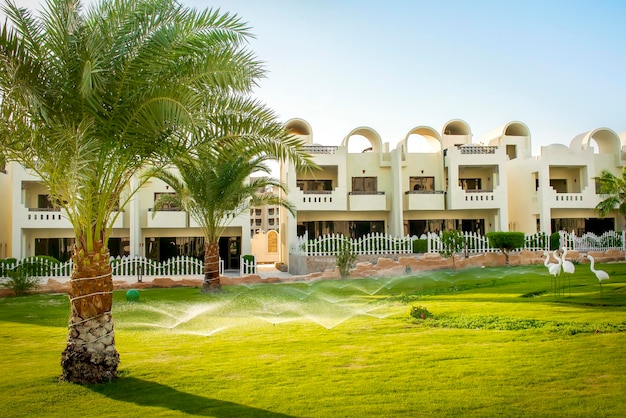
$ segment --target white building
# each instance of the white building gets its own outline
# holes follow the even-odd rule
[[[554,145],[543,147],[540,156],[531,156],[531,137],[529,128],[522,122],[510,122],[491,132],[475,144],[469,124],[459,119],[448,121],[439,132],[428,125],[415,127],[391,151],[372,128],[362,127],[353,130],[335,146],[323,146],[315,143],[310,125],[302,119],[292,119],[286,123],[286,129],[304,140],[320,170],[296,172],[292,163],[281,166],[281,180],[288,185],[290,198],[297,208],[297,216],[282,213],[282,253],[287,254],[296,237],[307,233],[310,238],[336,232],[356,238],[371,232],[386,232],[393,235],[417,235],[451,229],[484,233],[492,231],[519,231],[530,234],[541,231],[548,234],[560,230],[597,233],[623,228],[624,220],[615,214],[600,220],[594,208],[602,199],[596,192],[594,178],[605,169],[619,176],[626,157],[626,151],[619,136],[610,129],[602,128],[582,134],[573,139],[570,146]],[[362,153],[348,152],[350,140],[356,136],[367,139],[370,144]],[[422,147],[418,150],[410,147],[416,140]]]
[[[559,144],[542,147],[540,155],[532,157],[530,129],[523,123],[516,121],[505,124],[474,143],[470,125],[459,119],[448,121],[439,131],[427,125],[414,127],[392,150],[374,129],[359,126],[331,147],[315,144],[311,126],[303,119],[292,119],[285,124],[286,130],[304,140],[320,170],[297,171],[289,162],[280,165],[280,178],[287,186],[287,197],[297,208],[296,217],[277,207],[256,208],[234,219],[220,241],[220,251],[226,269],[238,269],[240,254],[251,254],[251,235],[258,230],[281,232],[267,237],[279,241],[278,256],[282,262],[288,263],[290,246],[305,232],[310,238],[335,232],[356,238],[374,231],[396,235],[417,235],[451,229],[484,233],[492,231],[551,232],[561,230],[599,233],[624,227],[624,218],[615,214],[600,220],[594,209],[601,198],[596,191],[594,178],[606,169],[619,176],[626,160],[625,134],[620,135],[607,128],[599,128],[575,137],[568,146]],[[63,259],[68,257],[73,244],[73,231],[62,211],[51,207],[46,190],[37,177],[12,162],[0,176],[0,185],[4,198],[0,206],[0,258],[48,254]],[[159,194],[173,192],[163,181],[152,179],[142,187],[115,221],[109,245],[112,255],[145,255],[160,261],[181,254],[202,257],[203,245],[200,230],[188,214],[175,208],[152,213],[153,203]],[[351,151],[352,141],[368,144],[357,152]]]

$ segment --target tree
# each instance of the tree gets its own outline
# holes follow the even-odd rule
[[[499,249],[505,256],[507,267],[509,264],[509,259],[510,251],[524,247],[525,243],[525,235],[521,232],[490,232],[486,234],[489,241],[490,246]]]
[[[619,177],[606,170],[602,171],[600,176],[595,178],[597,186],[597,193],[601,195],[604,200],[597,204],[595,209],[599,214],[601,218],[603,218],[615,210],[626,218],[626,167],[624,167],[622,171],[622,176]]]
[[[73,226],[76,242],[73,250],[70,297],[71,313],[67,343],[61,361],[64,380],[84,384],[104,382],[116,378],[119,355],[116,351],[111,311],[113,286],[107,245],[113,223],[142,182],[130,187],[144,165],[162,166],[172,157],[185,151],[197,137],[193,133],[206,123],[206,106],[229,91],[249,92],[264,70],[245,46],[250,30],[235,16],[210,10],[202,11],[186,8],[173,0],[102,0],[84,12],[80,0],[47,0],[39,18],[8,0],[3,9],[11,23],[2,26],[0,32],[0,107],[3,123],[0,127],[0,145],[6,159],[16,161],[35,172],[48,189],[53,203],[62,208]]]
[[[303,142],[287,134],[282,125],[277,122],[272,112],[255,102],[236,100],[237,106],[225,106],[229,119],[235,113],[241,114],[237,123],[228,123],[222,118],[215,116],[213,130],[203,132],[211,138],[197,148],[173,160],[176,171],[160,168],[146,171],[145,176],[159,178],[168,184],[176,193],[163,195],[155,201],[154,212],[167,204],[174,204],[188,212],[201,228],[205,240],[203,292],[221,290],[219,271],[219,240],[224,230],[234,218],[254,207],[266,205],[279,205],[294,213],[293,205],[283,197],[267,191],[268,186],[285,191],[284,184],[270,177],[269,160],[277,158],[290,158],[297,166],[310,165],[311,156],[303,152]],[[264,174],[259,177],[250,177],[254,174]]]
[[[444,258],[452,258],[453,268],[455,270],[455,254],[461,250],[465,244],[465,240],[463,235],[460,231],[456,230],[450,230],[442,232],[441,237],[441,241],[443,246],[441,254]]]

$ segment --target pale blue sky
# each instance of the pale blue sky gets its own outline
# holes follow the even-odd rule
[[[626,131],[624,104],[626,97],[626,1],[376,1],[218,0],[210,5],[234,12],[250,23],[257,38],[250,46],[266,64],[269,73],[257,93],[285,119],[300,117],[312,124],[315,143],[337,144],[353,128],[364,125],[375,129],[392,148],[414,126],[429,125],[438,130],[450,119],[461,118],[470,125],[476,142],[484,134],[510,121],[519,120],[529,125],[535,155],[540,145],[569,142],[577,134],[600,127],[609,127],[619,134]],[[194,1],[195,6],[209,3]]]
[[[249,46],[266,65],[268,76],[257,91],[258,96],[276,110],[282,120],[298,117],[311,123],[315,142],[335,146],[355,127],[370,126],[393,148],[414,126],[427,125],[439,130],[447,120],[461,118],[471,126],[475,143],[486,133],[508,122],[516,120],[526,123],[531,131],[534,155],[540,146],[555,143],[568,144],[576,134],[606,126],[619,133],[626,132],[626,113],[623,106],[626,95],[626,1],[549,1],[475,1],[259,0],[184,0],[195,7],[217,7],[237,14],[249,23],[256,38]],[[21,4],[38,9],[37,0],[17,0]]]

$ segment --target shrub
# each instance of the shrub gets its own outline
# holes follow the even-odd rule
[[[415,239],[417,240],[413,240],[412,245],[413,243],[413,253],[426,253],[428,250],[428,246],[427,239]]]
[[[410,316],[416,319],[420,319],[423,320],[434,317],[433,316],[432,314],[426,307],[422,306],[412,306],[410,312]]]
[[[37,269],[37,265],[31,262],[23,262],[20,265],[10,270],[6,270],[5,273],[6,277],[0,283],[1,286],[12,290],[16,296],[26,295],[32,290],[39,286],[39,278],[34,276],[33,272]]]
[[[343,278],[348,277],[351,268],[357,257],[353,250],[350,242],[348,239],[344,239],[339,246],[335,254],[336,264],[339,270],[340,276]]]
[[[552,251],[561,249],[560,248],[560,236],[559,232],[555,232],[550,235],[550,250]]]

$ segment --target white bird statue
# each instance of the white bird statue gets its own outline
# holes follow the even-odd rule
[[[554,276],[553,286],[553,290],[555,290],[556,277],[560,272],[561,267],[560,264],[556,263],[549,263],[550,255],[548,252],[544,251],[543,255],[546,257],[544,262],[544,266],[547,268],[550,275]]]
[[[562,259],[559,257],[557,249],[553,251],[553,256],[558,263],[555,268],[555,273],[550,273],[554,275],[555,279],[556,292],[560,294],[560,287],[559,285],[557,276],[560,275],[562,263]]]
[[[597,270],[593,267],[595,267],[595,262],[594,258],[590,255],[585,256],[590,260],[590,269],[596,276],[599,282],[601,292],[602,294],[602,281],[604,280],[608,280],[609,278],[609,274],[602,270]]]
[[[574,264],[570,261],[566,260],[567,252],[567,247],[563,247],[562,260],[562,267],[564,272],[569,274],[573,274],[575,272],[575,268]]]
[[[562,260],[562,266],[564,273],[572,274],[575,272],[575,268],[574,264],[570,261],[566,260],[567,252],[567,247],[563,247]],[[568,291],[571,296],[571,278],[568,277]]]

